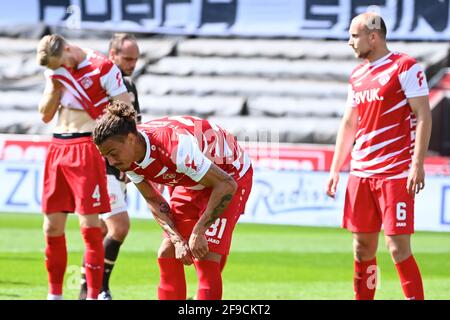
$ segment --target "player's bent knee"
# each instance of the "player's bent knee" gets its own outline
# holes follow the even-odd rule
[[[170,239],[165,238],[162,242],[158,251],[158,258],[174,258],[175,256],[175,249],[173,245],[170,240]]]
[[[113,230],[108,230],[108,236],[112,238],[117,241],[123,242],[125,239],[128,233],[129,229],[129,227],[125,226],[117,226],[112,229]]]
[[[130,227],[130,221],[127,212],[121,212],[120,214],[114,215],[110,217],[103,222],[107,225],[108,236],[109,236],[115,240],[122,242],[123,242],[128,234]]]

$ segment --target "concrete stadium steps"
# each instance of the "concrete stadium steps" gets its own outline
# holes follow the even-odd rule
[[[166,38],[157,38],[145,39],[139,38],[138,40],[141,53],[142,56],[149,57],[153,57],[157,58],[168,55],[173,50],[177,43],[177,40]],[[0,37],[0,42],[3,46],[0,46],[0,55],[11,54],[9,53],[26,54],[35,54],[37,45],[40,39],[19,39],[3,37]],[[84,48],[90,48],[106,54],[108,50],[109,43],[109,39],[106,38],[102,39],[79,39],[65,38],[70,42],[72,42]]]
[[[346,81],[350,73],[357,65],[356,61],[341,61],[340,63],[330,60],[299,60],[295,61],[284,59],[251,58],[253,59],[243,58],[199,57],[185,57],[166,57],[153,64],[147,66],[146,73],[180,76],[198,75],[205,76],[234,76],[253,77],[276,78],[292,78],[318,80]]]
[[[18,55],[14,55],[10,54],[0,56],[0,80],[6,79],[7,80],[17,80],[25,78],[31,76],[39,74],[43,74],[45,69],[40,66],[36,63],[36,59],[34,54]]]
[[[207,119],[220,125],[228,131],[234,134],[241,141],[281,142],[298,143],[307,143],[330,144],[334,143],[337,131],[341,120],[338,118],[325,118],[311,117],[302,119],[300,118],[278,118],[241,116],[239,117],[218,117],[214,116]]]
[[[35,111],[30,111],[6,110],[2,110],[0,120],[0,133],[34,134],[50,134],[56,122],[56,116],[50,124],[46,124],[42,122],[41,117],[36,107]]]
[[[287,40],[269,39],[265,40],[257,39],[188,39],[178,44],[177,51],[180,56],[199,56],[203,57],[207,56],[226,57],[258,57],[271,58],[294,59],[331,59],[345,60],[353,58],[353,52],[347,47],[342,45],[342,41],[327,41],[301,40]]]
[[[217,96],[208,96],[200,97],[196,96],[176,95],[163,96],[151,95],[140,95],[139,100],[142,113],[152,114],[175,115],[193,115],[201,117],[206,117],[211,115],[230,116],[235,116],[240,115],[243,111],[245,101],[244,97]]]
[[[35,54],[37,45],[40,40],[32,39],[11,38],[7,37],[0,37],[0,43],[2,44],[0,47],[0,55],[4,55],[13,53],[16,54]]]
[[[186,77],[151,75],[146,74],[139,77],[137,81],[137,89],[140,94],[167,95],[178,95],[182,94],[202,96],[207,95],[225,95],[250,97],[263,95],[270,96],[284,96],[316,98],[338,98],[342,99],[346,98],[348,89],[347,83],[341,82],[305,80],[282,79],[272,80],[268,79],[236,77],[197,77],[199,76]]]
[[[20,39],[0,38],[0,43],[3,43],[0,47],[0,80],[5,79],[21,79],[26,77],[43,73],[44,69],[36,63],[36,47],[39,40],[28,40]],[[174,49],[177,43],[175,40],[167,39],[139,39],[139,43],[141,56],[136,66],[136,73],[140,75],[148,63],[157,61],[163,57],[168,56]],[[94,40],[92,39],[67,39],[69,42],[72,41],[81,47],[94,49],[104,54],[108,53],[109,39]]]
[[[37,91],[42,93],[45,87],[45,79],[42,73],[31,76],[17,79],[0,79],[0,92],[15,91],[20,91],[24,92],[33,91]]]
[[[188,39],[181,42],[177,45],[177,52],[179,56],[193,56],[206,57],[210,56],[221,57],[256,57],[290,59],[318,59],[341,60],[354,60],[354,55],[352,49],[347,46],[345,41],[337,41],[285,39],[286,40],[272,39],[263,40],[257,39]],[[449,50],[449,44],[442,42],[411,42],[391,41],[388,46],[390,50],[396,51],[405,52],[428,65],[430,63],[434,63],[436,59],[441,59],[447,55]]]
[[[248,111],[250,116],[286,117],[341,117],[345,109],[346,100],[333,98],[327,99],[309,99],[301,98],[279,97],[262,96],[258,97],[249,98],[247,102]]]
[[[4,110],[13,110],[22,111],[20,110],[29,111],[37,111],[39,102],[42,96],[42,92],[38,91],[0,91],[1,98],[0,101],[0,109],[3,113]]]

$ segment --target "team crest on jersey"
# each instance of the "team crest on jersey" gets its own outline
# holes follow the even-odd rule
[[[387,73],[379,77],[378,82],[383,86],[387,83],[389,82],[390,78],[389,74]]]
[[[91,79],[92,78],[86,77],[81,80],[81,84],[85,90],[89,89],[93,84],[93,80]]]
[[[163,174],[163,179],[167,180],[168,179],[174,179],[176,178],[176,174],[172,173],[166,173],[168,174]]]

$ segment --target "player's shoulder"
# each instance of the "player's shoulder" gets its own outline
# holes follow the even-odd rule
[[[174,134],[174,128],[169,121],[168,117],[159,118],[153,119],[147,122],[137,125],[137,130],[144,134],[151,140],[155,141],[155,143],[160,143],[163,145],[170,142],[174,137],[173,132]]]
[[[413,57],[405,53],[399,52],[392,52],[392,54],[390,57],[391,60],[398,65],[399,69],[407,70],[418,63],[416,59]]]
[[[98,51],[90,49],[87,49],[88,53],[88,59],[91,64],[96,68],[99,68],[102,73],[104,72],[108,72],[112,67],[114,65],[112,61],[110,60],[104,55]]]

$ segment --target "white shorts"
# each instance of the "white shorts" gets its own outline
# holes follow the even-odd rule
[[[126,183],[119,180],[113,175],[107,174],[107,186],[108,192],[110,199],[111,212],[99,215],[102,220],[106,220],[111,217],[122,212],[127,212],[126,195]]]

